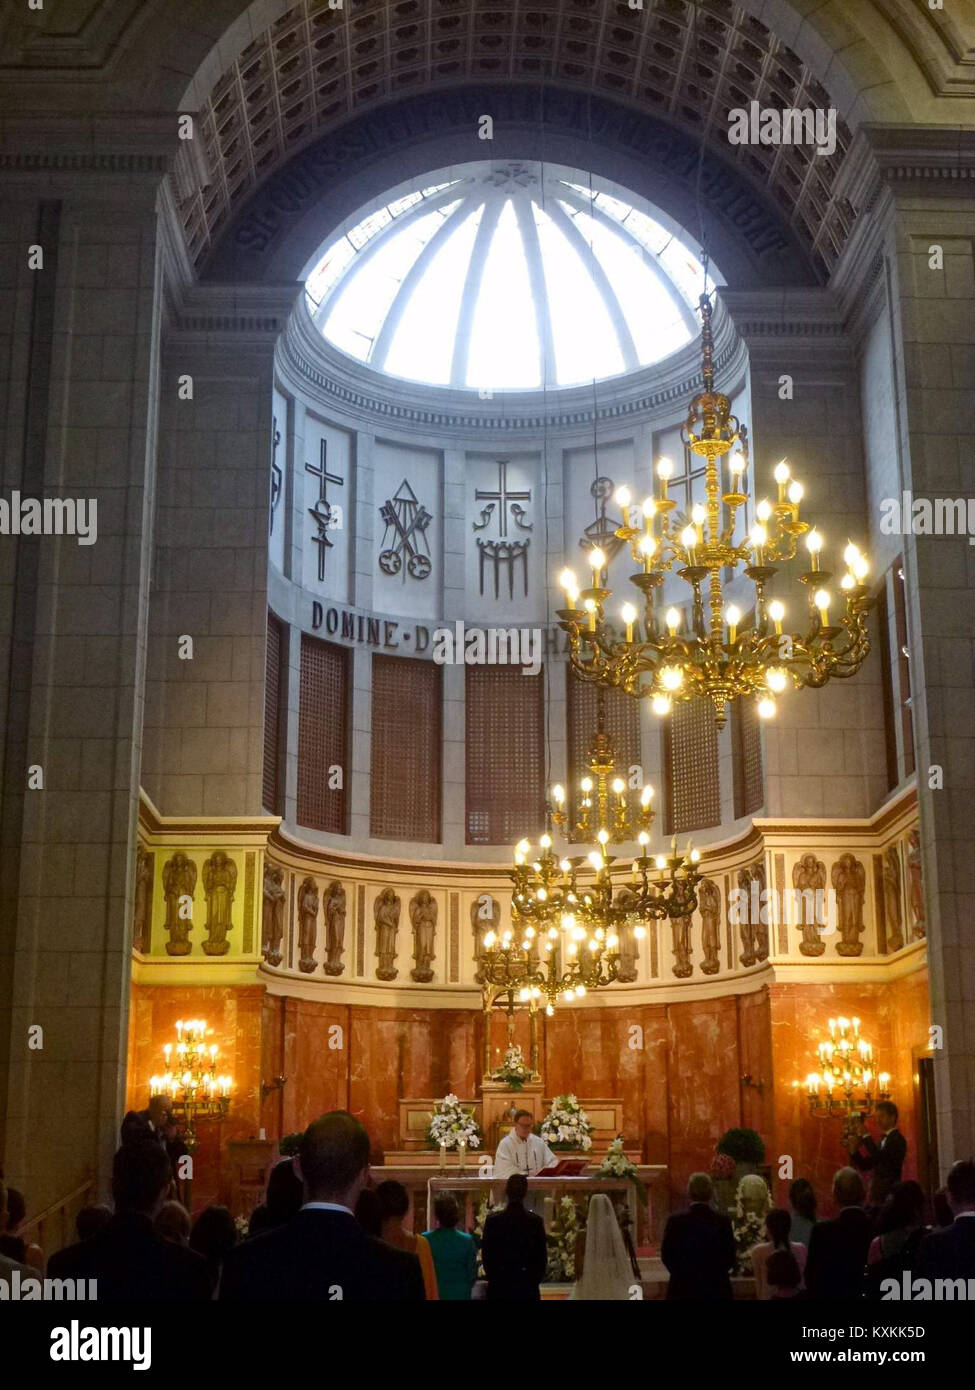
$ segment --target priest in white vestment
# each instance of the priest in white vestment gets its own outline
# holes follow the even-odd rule
[[[529,1178],[537,1176],[544,1170],[557,1165],[556,1157],[545,1141],[533,1133],[533,1117],[528,1110],[520,1110],[515,1113],[512,1131],[499,1142],[492,1175],[497,1179],[506,1179],[514,1173],[520,1173]]]

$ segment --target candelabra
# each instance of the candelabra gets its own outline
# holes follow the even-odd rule
[[[832,575],[821,567],[822,535],[799,516],[803,490],[784,458],[774,470],[777,501],[759,500],[755,524],[744,538],[735,539],[739,516],[747,500],[747,432],[732,414],[729,398],[715,389],[711,300],[701,294],[703,392],[692,398],[681,437],[689,450],[705,459],[705,502],[696,504],[679,532],[670,522],[676,501],[667,494],[673,466],[664,458],[656,466],[659,494],[642,502],[642,523],[635,525],[629,488],[616,489],[622,521],[614,536],[628,545],[639,570],[629,577],[644,601],[642,623],[633,603],[622,604],[623,637],[606,615],[608,558],[597,545],[588,554],[593,583],[581,591],[571,569],[560,576],[568,605],[557,614],[568,635],[572,668],[581,679],[650,699],[657,715],[669,714],[673,702],[703,695],[711,700],[719,728],[725,723],[727,703],[739,696],[756,697],[762,718],[774,715],[776,696],[788,687],[816,687],[856,673],[869,650],[867,560],[851,542],[844,552],[847,571],[840,583],[846,607],[837,624],[830,622],[829,609],[836,602],[827,587]],[[794,559],[802,536],[809,557],[807,570],[798,576],[807,593],[808,621],[804,632],[784,633],[785,606],[769,594],[780,564]],[[661,625],[656,596],[673,568],[688,585],[691,610],[689,624],[677,606],[668,607]],[[740,567],[754,586],[753,617],[725,599],[721,571]],[[727,490],[722,491],[718,460],[739,445],[729,462]]]
[[[228,1113],[233,1082],[231,1075],[217,1073],[218,1046],[204,1040],[212,1034],[205,1020],[177,1021],[177,1044],[168,1043],[163,1046],[166,1069],[164,1073],[150,1078],[150,1087],[153,1094],[163,1094],[169,1097],[174,1115],[183,1119],[185,1126],[183,1142],[191,1153],[197,1144],[196,1123],[201,1118],[224,1118]]]
[[[843,1119],[841,1138],[845,1147],[852,1151],[864,1132],[863,1122],[875,1109],[877,1103],[889,1099],[889,1075],[884,1072],[877,1075],[872,1068],[873,1047],[859,1035],[860,1019],[829,1019],[830,1038],[816,1048],[821,1071],[810,1073],[806,1080],[806,1091],[810,1115],[824,1119]]]
[[[541,837],[536,851],[527,838],[516,846],[512,871],[512,928],[498,934],[490,930],[483,939],[481,971],[488,984],[516,991],[523,1001],[546,999],[549,1014],[558,998],[572,999],[612,983],[619,977],[621,933],[631,930],[639,940],[650,921],[688,915],[697,905],[699,852],[690,846],[681,854],[674,836],[670,855],[650,856],[648,849],[653,816],[651,787],[643,788],[636,807],[629,806],[623,779],[614,778],[615,762],[600,710],[600,726],[590,748],[590,777],[582,779],[578,816],[572,827],[577,833],[591,835],[593,808],[599,817],[594,846],[586,855],[565,856],[555,852],[551,826],[565,830],[570,824],[564,788],[553,787],[548,830]],[[634,838],[639,846],[636,858],[618,858],[610,853],[610,846]]]

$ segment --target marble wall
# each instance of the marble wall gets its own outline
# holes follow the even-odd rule
[[[539,1017],[539,1052],[546,1093],[622,1099],[624,1139],[646,1162],[667,1165],[672,1200],[679,1200],[691,1172],[708,1168],[715,1143],[726,1128],[742,1125],[759,1130],[775,1175],[784,1154],[792,1157],[794,1174],[809,1176],[826,1205],[833,1172],[846,1160],[839,1142],[839,1123],[810,1119],[803,1093],[791,1084],[806,1077],[828,1018],[840,1012],[859,1016],[884,1068],[892,1072],[892,1089],[910,1145],[907,1176],[916,1174],[917,1149],[913,1070],[917,1053],[927,1046],[927,972],[920,970],[888,984],[804,985],[773,983],[751,993],[673,1003],[559,1009],[552,1018]],[[325,1110],[344,1107],[361,1117],[372,1135],[375,1161],[400,1147],[398,1101],[453,1093],[475,1099],[483,1054],[483,1020],[478,1010],[363,1007],[270,995],[261,986],[133,987],[128,1104],[140,1108],[147,1102],[149,1077],[162,1067],[162,1045],[173,1037],[178,1017],[206,1017],[237,1086],[227,1122],[201,1122],[193,1194],[194,1206],[230,1195],[225,1141],[255,1137],[263,1127],[270,1139],[300,1129]],[[495,1061],[506,1041],[503,1017],[494,1017],[491,1043]],[[528,1056],[528,1015],[516,1016],[515,1040]],[[261,1100],[260,1084],[281,1076],[286,1082]],[[777,1200],[786,1201],[788,1182],[777,1183]]]

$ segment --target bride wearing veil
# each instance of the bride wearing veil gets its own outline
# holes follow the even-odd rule
[[[596,1193],[590,1200],[584,1240],[584,1252],[582,1274],[573,1287],[570,1299],[590,1301],[625,1301],[630,1299],[630,1291],[637,1282],[623,1239],[611,1200],[605,1193]]]

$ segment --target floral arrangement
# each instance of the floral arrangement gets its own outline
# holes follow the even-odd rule
[[[526,1082],[532,1078],[532,1070],[525,1061],[520,1045],[513,1045],[506,1049],[501,1066],[491,1073],[492,1079],[504,1082],[515,1090],[520,1090]]]
[[[733,1128],[726,1131],[719,1140],[716,1146],[716,1153],[729,1155],[735,1162],[748,1163],[759,1165],[765,1161],[765,1146],[763,1140],[755,1130],[746,1128]]]
[[[596,1171],[598,1176],[612,1178],[628,1179],[635,1185],[641,1201],[646,1202],[647,1194],[645,1186],[638,1176],[637,1166],[627,1156],[624,1151],[622,1135],[618,1135],[611,1143],[602,1161]]]
[[[564,1150],[581,1149],[588,1152],[592,1145],[591,1135],[592,1127],[574,1094],[555,1096],[550,1110],[541,1123],[540,1134],[553,1150]]]
[[[739,1275],[753,1275],[751,1250],[765,1239],[765,1219],[771,1205],[771,1198],[764,1180],[759,1175],[751,1174],[743,1177],[739,1183],[736,1200],[731,1216],[737,1254],[735,1272]]]
[[[449,1149],[457,1149],[462,1145],[469,1150],[478,1148],[481,1141],[480,1131],[473,1114],[464,1111],[458,1096],[449,1094],[436,1104],[431,1120],[428,1135],[434,1146]]]
[[[548,1235],[548,1261],[546,1277],[549,1282],[574,1282],[576,1278],[576,1247],[578,1236],[583,1227],[575,1202],[571,1196],[563,1195],[559,1201]]]
[[[733,1179],[737,1170],[736,1160],[731,1155],[724,1153],[716,1153],[711,1163],[710,1172],[711,1177],[716,1180],[726,1180]]]
[[[243,1241],[248,1236],[249,1226],[249,1218],[239,1215],[235,1217],[234,1222],[238,1241]]]

